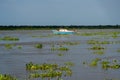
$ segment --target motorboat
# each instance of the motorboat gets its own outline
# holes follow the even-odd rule
[[[75,32],[71,30],[64,29],[60,29],[58,30],[52,30],[54,34],[74,34]]]

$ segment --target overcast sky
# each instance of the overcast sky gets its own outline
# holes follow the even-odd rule
[[[109,25],[120,24],[120,0],[0,0],[0,25]]]

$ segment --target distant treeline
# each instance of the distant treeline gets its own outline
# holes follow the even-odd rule
[[[45,29],[57,29],[61,28],[74,29],[120,29],[120,25],[92,25],[94,26],[88,25],[89,26],[81,25],[77,25],[63,26],[65,25],[61,26],[63,25],[59,26],[55,25],[51,26],[53,25],[47,26],[35,26],[23,25],[19,26],[13,25],[6,26],[0,25],[0,30],[32,30]]]

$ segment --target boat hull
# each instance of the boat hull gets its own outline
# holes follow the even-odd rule
[[[74,31],[65,31],[67,32],[63,31],[52,30],[54,34],[74,34]]]

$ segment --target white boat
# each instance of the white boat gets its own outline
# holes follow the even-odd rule
[[[54,34],[74,34],[75,32],[70,30],[64,29],[60,29],[58,30],[52,30]]]

